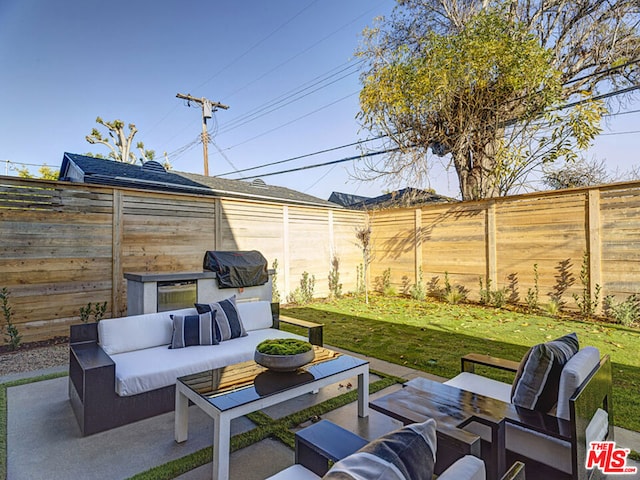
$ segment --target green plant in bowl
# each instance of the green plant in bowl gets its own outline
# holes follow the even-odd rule
[[[295,339],[272,339],[261,342],[256,348],[254,355],[255,362],[273,371],[293,371],[314,360],[315,356],[315,352],[311,344],[306,341]]]
[[[289,338],[284,339],[268,339],[261,342],[257,347],[257,351],[264,354],[275,355],[294,355],[307,352],[311,350],[312,346],[309,342],[301,340]]]

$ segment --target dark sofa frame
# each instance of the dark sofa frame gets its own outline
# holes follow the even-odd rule
[[[115,393],[115,364],[108,354],[98,344],[97,322],[70,326],[70,350],[68,390],[71,404],[83,436],[89,435],[175,410],[175,384],[165,387],[131,396],[121,397]],[[280,323],[286,323],[307,329],[310,343],[323,346],[323,325],[287,317],[279,317],[279,304],[272,304],[273,328],[280,328]]]

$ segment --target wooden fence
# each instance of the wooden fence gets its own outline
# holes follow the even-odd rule
[[[70,324],[79,321],[80,308],[90,303],[107,302],[106,318],[127,313],[125,272],[200,271],[205,250],[260,250],[271,265],[278,260],[278,287],[283,299],[298,286],[304,271],[316,277],[316,296],[327,296],[331,257],[338,256],[343,291],[354,291],[362,258],[354,231],[369,222],[372,228],[373,261],[370,268],[369,287],[375,287],[388,269],[393,286],[401,293],[417,282],[421,271],[424,284],[443,288],[446,275],[452,285],[467,288],[471,299],[479,298],[479,278],[494,289],[510,286],[516,290],[520,303],[535,285],[533,270],[537,268],[540,303],[548,302],[549,294],[559,294],[568,307],[576,308],[573,294],[582,295],[581,268],[586,251],[591,295],[599,285],[601,297],[613,294],[619,302],[640,291],[640,182],[590,188],[531,194],[491,200],[368,212],[302,206],[195,195],[170,194],[111,187],[0,177],[0,287],[8,288],[14,321],[25,342],[66,335]]]
[[[304,270],[316,278],[316,295],[325,297],[328,293],[327,278],[334,253],[340,260],[340,278],[347,291],[355,288],[356,266],[361,257],[355,238],[355,226],[366,222],[366,213],[360,212],[218,198],[201,195],[167,194],[137,190],[0,177],[0,288],[8,287],[12,318],[25,342],[67,335],[69,324],[78,322],[81,308],[90,303],[107,302],[106,318],[126,314],[126,289],[125,272],[173,272],[201,270],[205,250],[260,250],[271,265],[278,259],[278,288],[284,298],[298,286]]]
[[[443,289],[446,275],[453,287],[459,286],[469,290],[470,299],[479,299],[481,279],[485,290],[489,279],[492,290],[506,288],[523,303],[528,291],[535,291],[535,270],[538,275],[539,302],[545,304],[555,295],[570,308],[578,308],[573,295],[582,298],[585,282],[592,299],[599,288],[599,305],[605,295],[612,295],[619,302],[640,291],[640,183],[624,183],[598,187],[529,194],[489,200],[437,205],[420,208],[373,212],[370,217],[373,232],[374,258],[370,276],[379,283],[385,270],[390,269],[392,285],[400,291],[404,285],[416,283],[421,269],[425,285]],[[587,276],[580,277],[586,255]]]

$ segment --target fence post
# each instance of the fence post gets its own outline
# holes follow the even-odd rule
[[[219,199],[215,199],[215,207],[214,240],[214,244],[215,250],[221,250],[223,245],[222,230],[222,211],[223,213],[222,204],[222,200],[218,198]]]
[[[122,191],[114,189],[112,200],[112,297],[111,301],[112,307],[112,318],[118,317],[122,314],[123,310],[120,303],[123,299],[124,295],[124,283],[122,263],[122,240],[123,236],[122,219],[123,210]]]
[[[287,205],[283,205],[283,263],[282,268],[284,289],[282,293],[284,301],[288,296],[290,291],[290,260],[289,237],[289,210]]]
[[[414,239],[415,249],[414,260],[415,258],[414,273],[414,284],[418,284],[420,272],[422,265],[423,260],[422,247],[422,210],[418,207],[415,211]]]
[[[601,226],[600,191],[597,187],[588,191],[588,215],[587,250],[589,258],[589,290],[592,301],[595,300],[596,285],[603,287],[602,282],[602,273],[601,266],[602,262],[601,247]],[[605,293],[602,289],[600,293],[600,301],[604,297]],[[601,310],[599,304],[597,311]]]
[[[492,284],[494,289],[498,289],[497,278],[497,260],[496,237],[496,204],[495,200],[489,200],[486,213],[486,227],[485,231],[486,237],[486,259],[487,285]]]

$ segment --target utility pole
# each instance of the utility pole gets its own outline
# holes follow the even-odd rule
[[[181,99],[200,104],[202,108],[202,138],[204,162],[204,175],[209,177],[208,164],[208,135],[206,123],[207,118],[211,118],[213,113],[219,108],[225,109],[229,109],[229,106],[206,99],[205,97],[199,98],[194,97],[189,94],[183,94],[179,93],[175,96]]]

